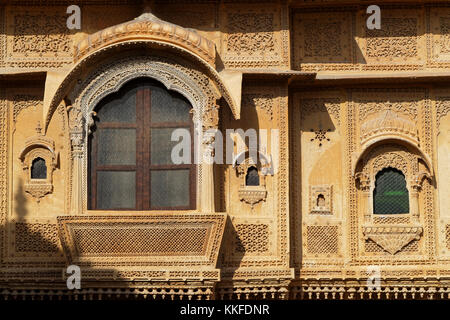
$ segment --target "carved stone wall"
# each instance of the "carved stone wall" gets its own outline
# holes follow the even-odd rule
[[[374,71],[429,70],[449,67],[448,41],[449,35],[449,8],[435,4],[425,7],[418,5],[392,5],[379,3],[382,14],[382,28],[378,30],[369,30],[366,26],[367,15],[366,7],[360,8],[353,6],[343,6],[327,8],[308,8],[294,9],[292,22],[293,60],[293,67],[298,70],[311,71]]]
[[[0,4],[0,279],[6,296],[68,294],[62,272],[69,263],[81,264],[86,282],[83,293],[143,295],[163,297],[245,299],[448,298],[450,283],[450,189],[447,184],[450,173],[450,88],[445,81],[436,82],[450,68],[450,6],[443,1],[400,4],[381,0],[381,30],[366,29],[366,0],[349,1],[345,6],[339,0],[247,1],[189,0],[154,1],[153,15],[142,15],[144,7],[128,0],[83,0],[81,30],[68,31],[65,0],[53,6],[37,0],[22,2],[9,0]],[[233,149],[244,156],[244,162],[199,168],[197,178],[198,210],[173,212],[94,212],[87,209],[87,141],[95,105],[108,94],[115,92],[127,81],[138,77],[151,77],[183,95],[192,103],[194,122],[202,129],[244,129],[266,130],[267,143],[258,150],[265,160],[256,163],[260,185],[247,187],[244,177],[250,166],[248,142],[239,151],[235,132]],[[384,167],[395,167],[405,174],[412,212],[396,215],[373,215],[372,198],[375,174]],[[47,140],[55,156],[52,189],[43,197],[33,197],[27,190],[27,166],[20,152],[37,136]],[[366,283],[370,265],[381,268],[382,289],[370,293]],[[243,72],[242,82],[226,79],[228,71]],[[208,44],[207,54],[202,57],[198,39]],[[29,285],[43,280],[54,293],[45,292],[45,285]],[[129,31],[141,22],[145,23],[145,28]],[[154,31],[151,26],[164,26],[164,32]],[[214,140],[208,136],[204,145],[210,147]],[[34,130],[43,126],[42,137]],[[405,83],[396,80],[400,74]]]
[[[289,274],[288,263],[289,258],[286,253],[288,241],[283,235],[287,229],[287,192],[288,175],[286,159],[288,150],[287,141],[288,137],[287,110],[287,91],[284,83],[259,82],[259,86],[255,83],[249,82],[243,87],[241,114],[241,120],[233,120],[230,116],[224,116],[222,126],[228,129],[256,129],[258,136],[265,135],[266,143],[258,144],[259,151],[255,164],[259,171],[260,183],[259,187],[245,187],[245,170],[241,173],[241,167],[248,167],[246,158],[241,165],[226,166],[225,173],[225,199],[227,211],[231,219],[224,236],[222,265],[226,279],[231,279],[229,275],[232,271],[233,279],[265,277],[266,271],[256,271],[251,268],[276,268]],[[248,139],[245,143],[236,132],[231,137],[235,142],[235,153],[243,155],[251,149]],[[264,196],[252,205],[249,198],[251,193],[264,192]],[[269,158],[272,166],[275,168],[273,173],[264,173],[264,163]],[[244,191],[248,193],[245,197],[241,197]]]
[[[291,163],[292,173],[290,186],[291,198],[291,243],[293,254],[293,264],[297,271],[303,266],[322,263],[334,265],[340,262],[345,242],[342,237],[343,230],[342,223],[345,216],[345,210],[343,206],[342,170],[342,132],[342,117],[345,113],[343,94],[337,90],[306,90],[293,93],[292,110],[290,116],[292,121],[291,138]]]

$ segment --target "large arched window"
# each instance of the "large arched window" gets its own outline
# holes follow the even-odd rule
[[[399,170],[392,168],[385,168],[376,175],[375,187],[373,195],[374,203],[374,214],[396,214],[409,213],[409,195],[406,186],[406,180],[404,174]]]
[[[144,210],[191,209],[195,208],[195,164],[174,165],[171,159],[171,152],[174,145],[179,143],[171,141],[171,133],[178,128],[185,128],[193,132],[193,126],[190,103],[181,95],[168,90],[160,84],[149,79],[138,79],[127,84],[118,92],[103,99],[96,108],[96,122],[89,144],[89,173],[90,177],[89,200],[90,209]]]

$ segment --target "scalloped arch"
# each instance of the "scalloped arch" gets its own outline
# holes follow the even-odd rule
[[[381,140],[373,140],[369,143],[366,143],[362,151],[355,156],[352,165],[352,172],[354,177],[356,176],[357,172],[356,172],[358,164],[368,152],[376,146],[388,142],[400,143],[419,152],[419,153],[430,171],[430,175],[433,176],[434,174],[432,163],[430,158],[415,144],[408,140],[398,137],[394,136],[390,136],[385,138]]]

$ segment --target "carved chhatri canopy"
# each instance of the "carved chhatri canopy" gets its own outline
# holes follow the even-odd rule
[[[213,66],[215,65],[215,46],[213,42],[200,35],[192,29],[186,29],[177,25],[160,20],[151,13],[144,13],[136,19],[98,31],[80,42],[75,49],[74,61],[77,62],[91,53],[112,44],[129,40],[146,39],[168,43],[179,46],[195,53]]]

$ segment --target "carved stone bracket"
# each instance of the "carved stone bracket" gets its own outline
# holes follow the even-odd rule
[[[393,255],[400,251],[413,240],[419,240],[423,232],[423,228],[419,226],[388,226],[378,227],[368,226],[364,226],[363,229],[364,238],[367,240],[369,239],[373,241],[389,253]]]
[[[238,191],[239,199],[244,202],[248,204],[253,208],[255,204],[265,200],[267,196],[267,191],[264,187],[250,188],[252,187],[248,187],[244,188],[240,188]]]

